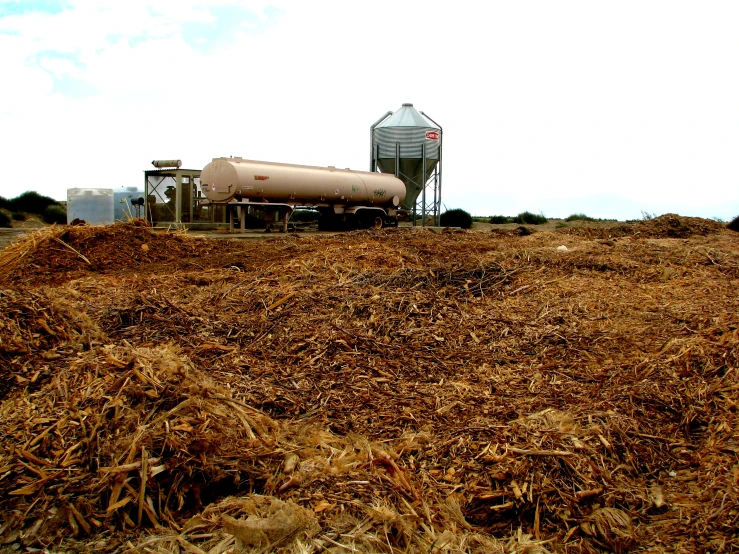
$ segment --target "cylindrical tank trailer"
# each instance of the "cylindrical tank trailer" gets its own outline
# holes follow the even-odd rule
[[[353,221],[360,226],[370,226],[397,225],[398,208],[405,198],[406,188],[403,182],[392,175],[349,170],[332,167],[319,167],[247,160],[237,157],[215,158],[203,168],[200,177],[202,190],[210,202],[278,209],[283,206],[288,213],[298,206],[318,209],[323,216],[331,216],[337,220],[348,222]]]

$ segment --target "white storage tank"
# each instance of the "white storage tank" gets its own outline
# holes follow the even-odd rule
[[[114,221],[114,192],[112,188],[72,188],[67,190],[67,220],[68,224],[77,219],[82,220],[91,225],[101,225],[112,224]]]
[[[134,185],[129,187],[122,187],[114,191],[113,199],[114,207],[114,221],[117,222],[121,221],[126,222],[133,218],[140,218],[144,217],[143,209],[144,201],[144,191]]]

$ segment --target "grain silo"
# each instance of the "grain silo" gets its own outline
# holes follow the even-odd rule
[[[415,226],[417,214],[421,216],[422,225],[426,224],[426,215],[433,216],[434,224],[438,225],[441,202],[442,128],[424,113],[417,110],[409,103],[405,103],[397,112],[388,112],[371,127],[371,155],[370,170],[393,174],[406,184],[406,197],[401,207],[412,212]]]

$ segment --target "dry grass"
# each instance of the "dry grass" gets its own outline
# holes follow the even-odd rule
[[[130,226],[63,228],[43,232],[0,252],[0,361],[4,374],[0,392],[2,544],[74,550],[165,552],[552,552],[737,550],[739,473],[736,410],[739,399],[739,237],[712,221],[666,216],[625,228],[532,233],[438,233],[395,230],[306,239],[293,236],[258,243],[200,240]]]

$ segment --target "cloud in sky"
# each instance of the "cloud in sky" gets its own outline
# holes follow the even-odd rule
[[[9,197],[29,189],[63,199],[69,186],[139,186],[151,158],[181,158],[188,167],[200,168],[214,157],[236,155],[246,158],[367,169],[370,124],[387,111],[411,101],[444,126],[444,204],[480,214],[516,213],[527,209],[558,217],[582,211],[594,216],[632,218],[644,211],[730,218],[739,213],[739,74],[738,4],[730,0],[700,3],[677,0],[603,2],[539,0],[441,3],[413,1],[360,3],[316,0],[129,1],[80,0],[31,2],[0,0],[0,150],[5,161],[1,195]]]

